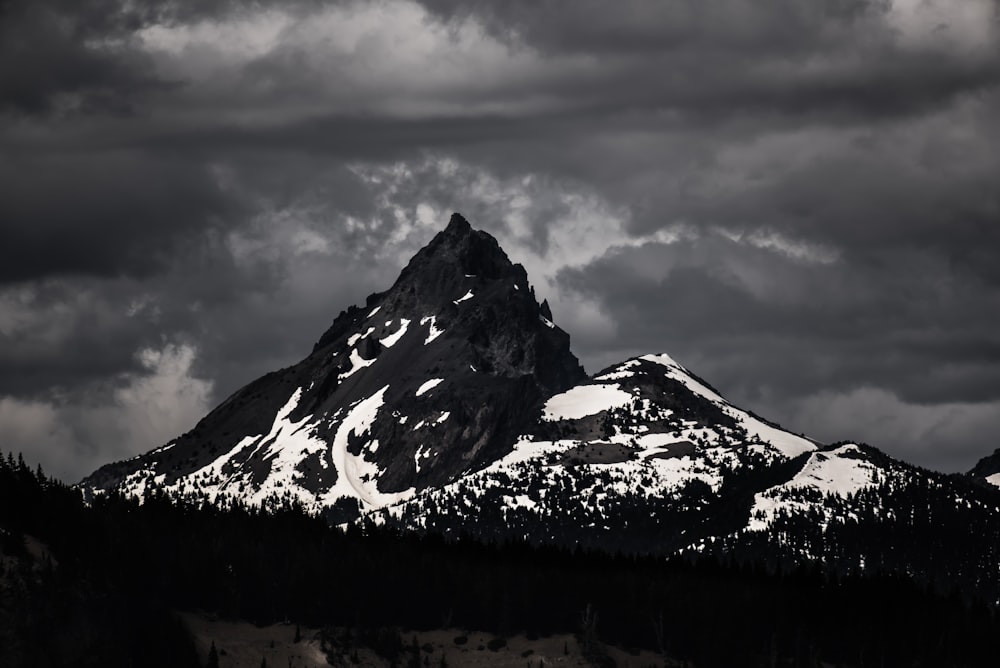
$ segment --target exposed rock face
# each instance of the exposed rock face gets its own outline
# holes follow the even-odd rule
[[[548,305],[538,305],[523,267],[512,263],[490,234],[473,230],[465,219],[455,213],[446,228],[412,258],[390,290],[369,296],[364,307],[352,307],[340,314],[302,362],[260,378],[235,393],[186,434],[163,447],[135,459],[102,467],[81,484],[95,490],[117,488],[140,495],[151,484],[189,495],[259,501],[272,497],[297,499],[311,509],[338,508],[349,516],[359,501],[361,509],[382,506],[421,489],[448,483],[462,474],[485,466],[510,451],[516,436],[534,422],[545,399],[585,379],[583,370],[569,348],[569,336],[552,323]]]
[[[983,458],[969,471],[968,475],[1000,488],[1000,447],[991,454]]]

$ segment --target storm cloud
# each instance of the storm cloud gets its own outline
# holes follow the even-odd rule
[[[386,0],[367,2],[156,2],[7,0],[0,4],[0,444],[68,479],[166,442],[246,381],[302,358],[337,312],[390,284],[404,262],[457,212],[495,235],[514,260],[523,262],[589,371],[642,352],[668,351],[740,405],[822,440],[863,440],[903,459],[943,470],[963,470],[1000,444],[1000,187],[1000,13],[994,0],[829,0],[812,3],[772,0],[485,2]]]

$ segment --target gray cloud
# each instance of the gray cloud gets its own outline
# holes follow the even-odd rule
[[[735,400],[821,438],[857,438],[937,468],[960,469],[996,446],[989,411],[1000,399],[1000,354],[993,329],[1000,302],[1000,202],[996,190],[1000,167],[1000,27],[995,3],[834,1],[534,2],[261,2],[4,2],[0,11],[0,437],[72,477],[105,460],[141,451],[189,427],[193,416],[258,374],[301,358],[337,311],[390,283],[403,263],[456,209],[497,236],[514,259],[524,263],[590,370],[646,350],[668,350]],[[163,410],[152,422],[129,397],[153,393]]]

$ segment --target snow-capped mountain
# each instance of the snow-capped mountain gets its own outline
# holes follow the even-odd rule
[[[218,501],[228,499],[258,504],[268,501],[294,501],[314,512],[328,512],[345,521],[361,511],[382,507],[485,466],[506,454],[517,436],[530,426],[544,400],[586,378],[569,347],[569,336],[555,325],[547,303],[538,304],[523,267],[512,263],[492,236],[474,229],[457,213],[442,232],[412,258],[390,290],[369,296],[364,307],[352,307],[339,315],[302,362],[262,377],[236,392],[183,436],[141,457],[103,467],[80,484],[93,491],[115,489],[140,497],[153,487],[174,495]]]
[[[392,287],[341,313],[301,363],[264,376],[236,392],[183,436],[138,458],[104,466],[80,484],[91,495],[114,489],[140,498],[154,490],[210,503],[297,504],[334,522],[370,521],[408,529],[640,553],[707,553],[793,564],[811,561],[850,571],[879,568],[973,590],[1000,604],[1000,490],[981,481],[1000,482],[1000,459],[994,454],[967,476],[949,476],[913,467],[860,443],[824,445],[790,432],[732,404],[706,382],[665,354],[639,355],[587,378],[545,302],[539,305],[522,266],[511,263],[494,239],[455,214],[446,228],[414,256]]]

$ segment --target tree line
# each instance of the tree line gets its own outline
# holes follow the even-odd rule
[[[940,593],[899,575],[837,575],[813,568],[789,569],[751,561],[731,562],[717,556],[677,558],[643,557],[602,550],[533,545],[513,540],[489,543],[464,537],[450,539],[367,525],[340,530],[290,504],[282,508],[209,507],[152,494],[142,502],[111,494],[84,503],[79,493],[8,455],[0,458],[0,523],[4,568],[0,582],[0,666],[198,666],[202,660],[171,611],[200,609],[260,624],[283,621],[324,628],[354,630],[354,637],[378,637],[387,629],[426,630],[445,627],[534,636],[571,632],[596,641],[653,650],[693,666],[819,666],[820,662],[844,666],[992,666],[1000,652],[1000,625],[992,608]]]

